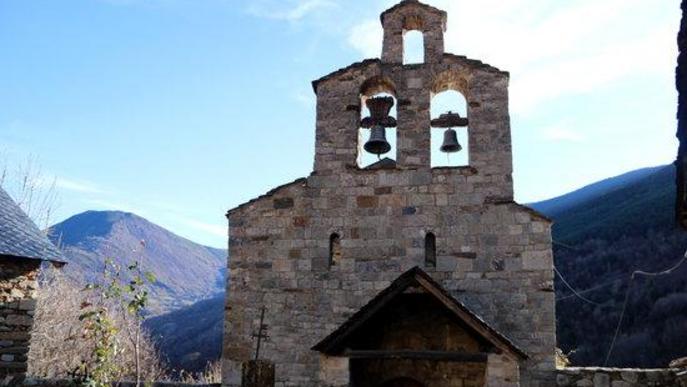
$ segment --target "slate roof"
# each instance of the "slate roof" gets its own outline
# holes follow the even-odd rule
[[[0,257],[5,256],[50,261],[58,263],[66,263],[65,258],[59,250],[31,220],[23,211],[1,187],[0,190]]]
[[[527,359],[528,355],[503,334],[498,331],[466,306],[452,296],[445,289],[423,270],[418,267],[414,267],[403,274],[388,287],[380,293],[345,322],[336,330],[316,345],[312,349],[328,355],[338,355],[346,344],[346,340],[359,329],[363,329],[364,324],[392,300],[410,287],[419,286],[443,304],[478,335],[489,342],[500,351],[505,351],[520,359]]]

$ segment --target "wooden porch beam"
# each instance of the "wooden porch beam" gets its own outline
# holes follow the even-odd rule
[[[346,350],[343,354],[344,357],[348,357],[352,359],[405,359],[428,360],[442,361],[461,362],[487,362],[488,354],[483,352],[478,352],[474,353],[470,352],[452,351],[439,351],[417,350]]]

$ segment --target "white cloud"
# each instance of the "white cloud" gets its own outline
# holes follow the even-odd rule
[[[281,1],[277,3],[273,2],[266,4],[264,1],[257,4],[253,3],[248,11],[252,14],[256,16],[272,19],[290,21],[296,21],[300,20],[314,12],[320,9],[335,6],[335,2],[332,0],[296,0],[289,3],[293,5],[289,8],[285,8],[282,6],[283,2]],[[274,4],[280,4],[277,6]]]
[[[192,228],[205,232],[214,236],[223,237],[227,237],[228,230],[226,226],[221,226],[216,224],[212,224],[203,222],[188,218],[184,218],[183,223]]]
[[[314,93],[300,89],[295,91],[293,95],[293,99],[303,106],[303,107],[310,108],[314,107],[316,103],[316,99]]]
[[[664,15],[655,13],[656,2],[644,0],[581,0],[565,2],[552,2],[548,0],[425,0],[433,5],[448,12],[448,30],[446,34],[446,51],[485,61],[511,73],[512,111],[518,114],[528,114],[550,99],[590,92],[616,81],[632,77],[671,73],[677,54],[675,40],[679,15],[676,8],[674,23]],[[380,55],[382,30],[375,15],[351,27],[347,37],[348,44],[366,57]]]
[[[542,133],[547,140],[553,141],[576,142],[581,142],[585,140],[584,135],[579,132],[573,131],[562,125],[557,125],[542,129]]]
[[[371,20],[369,21],[365,21],[354,26],[350,31],[348,38],[348,44],[360,52],[366,58],[371,58],[380,57],[382,50],[383,31],[379,21]]]
[[[61,177],[55,178],[55,186],[60,189],[82,193],[105,193],[105,191],[101,189],[94,184],[89,182],[83,181],[72,180],[67,178]]]

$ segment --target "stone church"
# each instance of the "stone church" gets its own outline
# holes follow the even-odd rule
[[[509,73],[475,60],[443,52],[447,13],[414,0],[405,0],[380,15],[384,33],[382,59],[369,59],[346,67],[313,82],[317,100],[315,167],[311,175],[277,188],[228,212],[230,235],[230,259],[223,352],[223,382],[229,386],[240,385],[242,363],[254,359],[262,312],[267,339],[262,340],[259,357],[276,365],[276,386],[434,387],[523,386],[549,386],[554,375],[555,331],[551,221],[513,200],[512,147],[508,102]],[[466,99],[465,116],[452,112],[431,117],[432,97],[448,90],[459,92]],[[468,153],[468,166],[432,167],[432,133],[445,136],[441,151]],[[409,31],[420,31],[424,39],[424,63],[404,64],[404,38]],[[381,157],[379,162],[366,166],[360,164],[365,151]],[[468,139],[462,151],[456,133]],[[396,131],[395,147],[385,139]]]

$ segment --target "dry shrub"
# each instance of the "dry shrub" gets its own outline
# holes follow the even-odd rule
[[[190,373],[182,371],[179,376],[179,382],[187,384],[217,384],[221,383],[222,376],[221,367],[221,361],[215,361],[207,364],[205,370],[201,372],[197,373]]]
[[[41,284],[36,311],[28,359],[29,374],[33,377],[54,379],[61,378],[69,378],[71,373],[83,366],[87,369],[93,369],[92,360],[89,355],[93,352],[94,343],[84,337],[83,325],[79,318],[82,312],[82,302],[98,302],[89,298],[88,293],[83,291],[83,287],[56,270],[44,270],[45,276]],[[118,370],[117,380],[135,380],[136,374],[134,345],[135,341],[134,335],[140,322],[127,316],[126,312],[121,305],[107,305],[118,331],[116,338],[118,346],[115,358]],[[165,379],[166,369],[150,336],[144,332],[140,341],[140,353],[142,380],[151,381]]]

